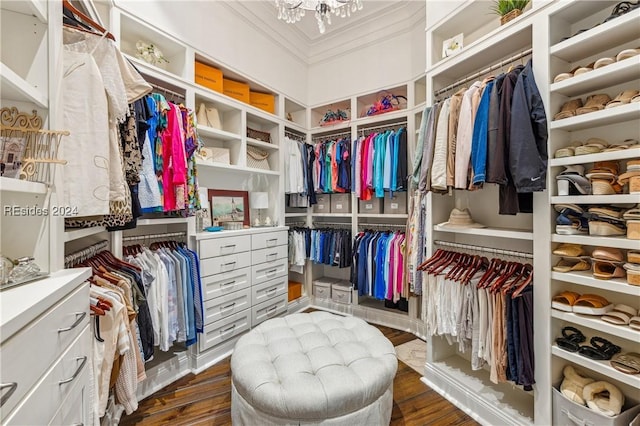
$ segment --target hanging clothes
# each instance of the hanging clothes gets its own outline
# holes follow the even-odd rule
[[[356,193],[357,197],[363,200],[369,200],[373,197],[382,198],[388,193],[407,190],[408,169],[407,158],[407,136],[405,127],[401,127],[397,130],[390,130],[379,133],[373,133],[361,137],[354,142],[353,147],[354,156],[352,158],[350,167],[354,170],[351,190]]]
[[[305,235],[305,242],[309,248],[308,251],[308,258],[317,264],[322,264],[342,268],[346,268],[351,266],[352,257],[351,230],[343,229],[321,228],[323,229],[311,229],[308,240]]]
[[[308,228],[299,227],[289,228],[288,235],[288,248],[289,270],[300,274],[304,273],[304,267],[307,259],[310,258],[311,244],[311,230]]]
[[[351,152],[352,146],[350,138],[343,138],[339,139],[329,139],[316,143],[312,150],[314,164],[310,168],[312,172],[313,182],[313,187],[316,192],[327,193],[343,193],[351,191],[352,179],[352,163]]]

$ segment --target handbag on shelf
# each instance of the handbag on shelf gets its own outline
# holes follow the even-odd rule
[[[211,147],[201,147],[196,153],[196,157],[205,162],[210,163],[218,163],[230,165],[230,153],[229,149],[225,148]]]
[[[271,143],[271,137],[270,133],[253,129],[247,127],[247,137],[250,138],[264,142],[269,143]]]
[[[221,130],[222,128],[220,117],[217,108],[211,106],[207,106],[203,103],[201,103],[196,117],[199,124]]]
[[[269,153],[267,152],[251,146],[247,146],[247,167],[252,168],[264,170],[271,170],[268,161]]]

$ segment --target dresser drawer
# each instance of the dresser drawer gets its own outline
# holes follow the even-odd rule
[[[199,338],[199,350],[204,351],[238,335],[239,335],[250,329],[251,315],[251,309],[244,310],[246,311],[239,312],[221,320],[204,327],[204,333]]]
[[[14,410],[9,417],[2,421],[2,425],[42,425],[50,422],[67,396],[72,393],[77,384],[88,383],[88,373],[91,366],[91,334],[89,325],[85,324],[79,336],[59,358],[52,368],[48,370],[40,382]],[[36,350],[41,354],[45,351],[45,345]],[[29,364],[24,364],[22,370],[26,372],[29,368]]]
[[[15,390],[0,409],[2,416],[9,412],[23,397],[75,339],[89,323],[89,287],[86,283],[82,285],[63,299],[49,311],[36,319],[0,346],[2,362],[0,364],[0,381],[4,384],[16,383]],[[10,389],[3,389],[2,395],[8,393]]]
[[[238,270],[226,273],[207,276],[202,278],[203,294],[204,300],[207,300],[225,295],[250,287],[251,283],[251,268],[244,268]]]
[[[90,401],[89,400],[89,379],[82,383],[77,383],[66,398],[62,403],[58,411],[50,422],[49,425],[86,425],[90,424],[88,418]],[[80,374],[88,376],[88,371]],[[83,379],[80,376],[78,380]]]
[[[209,300],[204,303],[204,324],[207,325],[241,311],[247,309],[251,306],[251,289],[247,287],[245,289],[234,292],[224,296]]]
[[[283,293],[288,293],[288,279],[287,276],[255,285],[251,288],[252,298],[252,304],[255,305],[267,300],[271,299]]]
[[[287,231],[278,231],[274,232],[271,232],[251,235],[252,239],[251,246],[252,250],[257,250],[267,248],[271,248],[288,244],[288,235]]]
[[[270,248],[251,251],[252,265],[257,265],[268,262],[273,262],[280,259],[284,259],[288,258],[288,246],[286,245]]]
[[[255,285],[269,281],[282,276],[287,276],[287,271],[288,259],[281,259],[276,261],[264,264],[252,266],[252,285],[256,286]]]
[[[252,327],[256,326],[262,322],[269,319],[280,315],[287,312],[288,306],[288,298],[286,292],[276,297],[265,301],[257,305],[252,308]]]
[[[208,258],[228,255],[250,251],[251,249],[251,238],[248,234],[243,236],[240,236],[224,238],[219,238],[203,240],[200,241],[199,246],[200,251],[199,254],[201,258]]]
[[[206,276],[240,270],[239,269],[251,266],[251,261],[250,256],[247,252],[243,254],[238,254],[205,259],[201,261],[201,275]]]

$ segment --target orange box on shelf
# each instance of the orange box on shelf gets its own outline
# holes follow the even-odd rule
[[[223,91],[223,75],[222,71],[215,68],[207,64],[195,60],[195,82],[212,90],[222,93]]]
[[[262,93],[258,92],[250,91],[250,104],[255,107],[263,110],[272,114],[275,114],[275,96],[271,94]]]
[[[288,301],[291,301],[300,298],[302,294],[302,283],[291,281],[289,281],[288,286]]]
[[[248,84],[231,80],[224,78],[223,81],[223,93],[228,96],[248,104],[250,103],[250,88]]]

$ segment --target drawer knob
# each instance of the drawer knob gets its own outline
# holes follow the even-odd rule
[[[230,332],[231,332],[235,329],[236,325],[237,324],[234,324],[229,327],[225,329],[220,331],[220,334],[224,334]]]
[[[19,385],[15,382],[9,382],[11,383],[6,383],[0,384],[0,391],[3,391],[8,388],[8,392],[7,390],[6,393],[3,393],[1,398],[0,399],[0,407],[9,399],[16,390],[18,386]]]
[[[71,377],[67,379],[60,381],[59,380],[59,385],[61,385],[72,382],[78,376],[85,366],[87,361],[87,356],[84,356],[80,357],[76,357],[76,361],[78,360],[82,360],[81,364],[79,366]]]
[[[70,326],[58,329],[58,333],[70,331],[76,327],[83,321],[87,314],[86,311],[84,312],[78,312],[74,315],[76,315],[76,319],[74,323]]]

